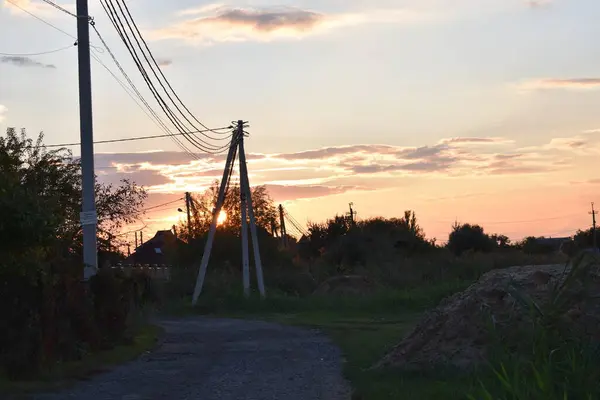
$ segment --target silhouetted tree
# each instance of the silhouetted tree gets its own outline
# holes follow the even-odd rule
[[[477,225],[455,223],[452,228],[453,229],[449,236],[447,246],[454,254],[459,256],[469,250],[477,252],[490,252],[495,246],[495,242],[490,236],[486,234],[481,226]]]

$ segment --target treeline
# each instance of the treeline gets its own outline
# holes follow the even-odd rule
[[[455,223],[445,244],[439,245],[436,239],[429,239],[420,225],[416,213],[410,210],[397,218],[372,218],[356,221],[346,216],[335,216],[321,223],[309,223],[306,234],[300,238],[288,237],[284,240],[275,234],[279,229],[276,218],[278,210],[265,187],[259,186],[251,189],[257,220],[261,255],[269,288],[293,294],[309,294],[327,279],[342,275],[360,275],[375,281],[379,285],[397,288],[435,281],[472,280],[491,269],[519,265],[545,264],[561,262],[566,259],[556,245],[548,246],[539,238],[529,238],[513,244],[506,235],[488,234],[480,225]],[[224,206],[228,219],[218,227],[216,239],[213,246],[206,284],[209,290],[221,292],[227,287],[238,293],[242,260],[240,236],[239,188],[231,186]],[[172,264],[176,266],[175,275],[181,274],[174,281],[182,285],[174,291],[190,295],[197,270],[197,264],[202,254],[216,199],[218,181],[211,188],[195,198],[190,226],[182,222],[175,230],[182,241],[170,252]]]

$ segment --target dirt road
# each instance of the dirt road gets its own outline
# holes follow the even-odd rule
[[[62,392],[35,396],[39,400],[64,400],[68,399],[87,400],[148,400],[152,399],[227,400],[346,400],[350,398],[349,391],[341,373],[341,356],[339,350],[324,336],[315,331],[256,321],[196,317],[192,318],[163,320],[159,323],[165,328],[165,334],[157,349],[128,364],[117,367],[110,372],[98,375]]]

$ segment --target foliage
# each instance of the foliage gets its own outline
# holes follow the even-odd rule
[[[30,259],[47,260],[52,258],[81,254],[82,233],[79,218],[81,207],[81,177],[79,160],[73,159],[71,153],[63,149],[48,151],[43,144],[43,134],[39,135],[36,141],[28,138],[24,129],[18,134],[14,128],[9,128],[5,137],[0,138],[0,207],[3,217],[0,223],[0,257],[5,260]],[[96,200],[98,219],[99,247],[102,251],[110,247],[110,239],[125,224],[133,222],[141,213],[141,208],[147,195],[144,189],[125,179],[120,186],[96,184]]]
[[[217,179],[212,186],[198,196],[192,195],[191,220],[190,226],[193,238],[201,237],[207,233],[211,224],[214,210],[217,202],[220,183]],[[278,229],[277,209],[265,186],[257,186],[251,188],[252,203],[257,227],[272,233],[273,228]],[[228,188],[222,209],[226,216],[226,220],[218,226],[220,231],[240,232],[241,226],[240,185],[233,185]],[[177,232],[181,232],[180,238],[189,241],[189,231],[187,226],[187,222],[180,222]]]
[[[447,246],[455,255],[459,256],[467,251],[482,252],[491,252],[496,246],[495,239],[486,234],[483,228],[479,225],[463,224],[455,223],[452,228],[447,245]]]
[[[365,265],[370,261],[382,261],[396,258],[400,255],[410,255],[427,252],[434,249],[435,245],[425,239],[424,232],[418,224],[414,211],[406,211],[403,218],[373,218],[361,221],[352,226],[347,218],[338,215],[324,224],[309,224],[307,237],[301,240],[298,247],[299,255],[306,260],[314,260],[321,257],[328,263],[346,268],[358,265]]]
[[[596,243],[594,243],[594,239],[593,228],[590,228],[586,230],[578,230],[573,239],[578,248],[581,249],[596,248],[596,249],[600,248],[600,233],[597,233],[596,238]]]

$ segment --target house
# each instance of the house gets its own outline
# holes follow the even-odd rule
[[[135,249],[133,253],[123,261],[123,265],[137,265],[141,264],[146,265],[164,266],[169,265],[169,260],[167,256],[169,249],[174,247],[178,244],[182,243],[171,230],[162,230],[157,232],[153,237]]]

